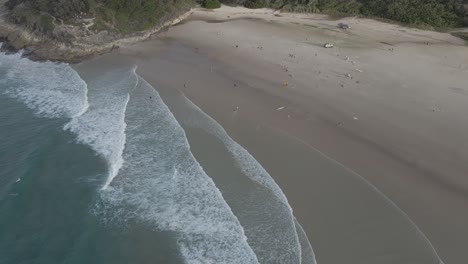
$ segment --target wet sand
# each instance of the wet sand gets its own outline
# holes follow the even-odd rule
[[[214,12],[196,11],[191,19],[161,35],[157,39],[122,49],[116,53],[136,61],[139,74],[159,90],[164,98],[185,95],[224,127],[233,138],[250,152],[276,180],[287,196],[297,218],[304,228],[315,251],[318,263],[438,263],[430,244],[446,264],[463,264],[468,257],[466,250],[468,243],[468,108],[468,49],[461,40],[447,34],[410,29],[366,19],[342,19],[352,25],[352,30],[342,31],[336,28],[337,21],[322,16],[282,14],[277,16],[268,10],[251,10],[224,7]],[[334,49],[326,49],[321,46],[328,41],[335,43]]]

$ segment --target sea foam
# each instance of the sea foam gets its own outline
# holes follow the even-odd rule
[[[101,192],[101,201],[96,205],[95,212],[105,221],[110,224],[124,225],[137,222],[155,229],[175,234],[180,252],[186,263],[258,263],[256,256],[250,247],[242,227],[210,177],[205,173],[192,154],[185,133],[153,87],[152,87],[141,78],[136,88],[132,93],[127,107],[125,120],[127,124],[126,130],[127,138],[124,154],[125,163],[111,185],[112,187]]]
[[[67,64],[47,62],[32,62],[19,54],[7,55],[0,53],[1,61],[0,70],[3,93],[22,102],[40,116],[51,118],[70,118],[63,128],[76,134],[78,142],[88,145],[109,162],[109,174],[100,193],[102,199],[94,211],[102,216],[104,221],[122,223],[132,220],[148,223],[157,229],[175,232],[180,251],[187,263],[258,263],[257,256],[249,244],[254,238],[247,240],[244,230],[217,188],[192,155],[185,133],[158,94],[150,85],[136,75],[135,68],[113,69],[86,82]],[[211,122],[205,127],[223,141],[246,175],[273,193],[277,203],[272,209],[281,203],[282,212],[275,211],[287,224],[284,229],[287,236],[271,240],[284,247],[283,251],[263,253],[262,262],[301,263],[301,246],[287,199],[268,174],[249,153],[229,137],[219,124],[210,118]],[[265,238],[257,233],[250,233],[261,238]],[[259,232],[266,231],[259,228]]]
[[[125,111],[129,98],[129,92],[137,86],[138,79],[135,72],[136,67],[111,68],[108,72],[91,79],[88,84],[81,78],[75,70],[65,63],[42,62],[34,62],[22,57],[20,53],[9,55],[0,52],[0,59],[2,63],[0,67],[0,83],[3,88],[1,92],[24,103],[27,107],[33,110],[36,115],[49,118],[70,118],[63,128],[76,134],[78,142],[89,146],[106,160],[109,165],[109,174],[102,188],[107,188],[120,169],[124,161],[122,155],[125,144]]]
[[[38,116],[52,118],[71,118],[82,114],[88,109],[87,92],[87,85],[73,69],[68,64],[48,62],[33,62],[26,58],[22,58],[22,53],[7,55],[4,53],[0,53],[0,60],[2,63],[0,66],[0,83],[2,87],[1,92],[24,103],[27,107],[33,110]]]
[[[223,143],[234,159],[242,173],[258,184],[256,192],[250,195],[256,197],[255,200],[260,200],[264,203],[257,206],[253,204],[244,205],[256,215],[247,215],[241,219],[239,215],[239,220],[245,219],[255,222],[254,226],[250,227],[244,226],[247,237],[251,246],[256,253],[258,258],[261,263],[302,263],[303,254],[308,254],[307,259],[315,259],[310,243],[306,248],[308,252],[302,252],[299,236],[301,236],[302,244],[309,243],[305,234],[300,230],[296,230],[296,222],[291,208],[286,197],[280,188],[268,173],[249,152],[232,139],[226,132],[223,127],[189,100],[188,98],[184,97],[185,102],[190,110],[185,109],[186,114],[179,120],[184,124],[188,126],[200,129],[216,137]],[[270,192],[272,195],[264,195],[263,192]]]
[[[138,83],[138,79],[134,68],[116,68],[88,81],[89,91],[89,107],[85,113],[72,119],[63,128],[77,134],[77,142],[88,145],[108,162],[109,166],[109,171],[108,176],[102,188],[105,190],[116,176],[124,161],[122,154],[124,150],[126,138],[125,131],[125,112],[129,98],[129,92],[136,87]]]
[[[299,222],[298,222],[296,218],[294,218],[294,221],[296,229],[301,246],[302,262],[300,263],[305,264],[317,264],[316,257],[315,259],[315,254],[306,234]]]

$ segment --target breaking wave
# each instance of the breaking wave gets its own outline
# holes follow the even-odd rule
[[[34,62],[22,57],[21,53],[7,55],[4,53],[0,53],[0,74],[1,76],[0,83],[4,89],[1,92],[10,97],[14,98],[23,103],[29,108],[33,110],[35,114],[42,117],[55,118],[71,118],[82,114],[88,109],[87,92],[87,84],[80,77],[68,64],[48,62]]]
[[[108,72],[88,81],[89,90],[89,108],[85,113],[72,119],[64,128],[76,134],[78,142],[89,145],[92,149],[105,158],[109,165],[109,174],[102,188],[106,189],[118,173],[124,162],[122,155],[124,150],[126,138],[125,132],[126,124],[124,119],[130,91],[135,88],[138,83],[138,79],[135,72],[136,68],[123,68],[119,69],[114,69]]]
[[[95,212],[110,224],[124,225],[130,222],[141,222],[160,230],[175,233],[180,253],[187,263],[258,263],[256,256],[250,247],[242,227],[210,177],[203,170],[192,154],[185,133],[153,87],[141,78],[136,88],[132,93],[125,115],[127,139],[124,155],[125,164],[107,189],[101,192],[101,202],[96,205]]]
[[[198,128],[219,139],[225,146],[227,150],[232,156],[241,172],[250,179],[257,184],[255,192],[249,194],[255,201],[263,201],[263,203],[250,203],[244,205],[244,211],[249,213],[240,212],[237,216],[242,223],[243,219],[251,223],[244,226],[250,244],[261,263],[302,263],[302,258],[305,253],[309,253],[313,254],[312,248],[303,254],[299,237],[304,238],[305,233],[297,234],[302,230],[297,230],[296,223],[292,210],[285,195],[273,179],[250,153],[231,138],[220,124],[204,112],[197,106],[184,96],[183,98],[188,108],[184,113],[190,113],[181,118],[182,123],[190,127]],[[309,259],[315,259],[312,255]]]
[[[3,87],[0,92],[23,103],[40,117],[69,119],[63,128],[75,134],[78,142],[89,146],[98,154],[106,160],[109,166],[109,174],[100,192],[100,199],[93,210],[105,222],[111,224],[126,224],[133,221],[145,223],[158,230],[174,232],[180,252],[187,263],[306,263],[311,259],[315,262],[312,249],[303,231],[295,220],[287,200],[279,187],[255,159],[243,148],[228,136],[222,127],[187,99],[193,113],[198,116],[191,125],[198,126],[221,140],[232,155],[243,173],[258,185],[265,197],[271,198],[267,205],[252,206],[262,220],[244,229],[211,178],[206,174],[191,152],[185,132],[153,87],[135,73],[136,67],[112,68],[103,74],[94,76],[85,82],[72,67],[65,63],[33,62],[18,54],[8,55],[0,52],[0,83]],[[274,239],[270,237],[271,230],[275,230]]]

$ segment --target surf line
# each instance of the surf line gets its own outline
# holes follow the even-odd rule
[[[302,263],[302,245],[299,239],[299,234],[295,224],[293,210],[289,203],[287,198],[279,186],[271,176],[255,158],[243,147],[233,139],[229,135],[222,125],[218,123],[215,119],[206,113],[186,96],[185,96],[184,92],[179,90],[182,97],[188,105],[205,117],[206,119],[210,121],[214,128],[207,132],[220,139],[231,154],[238,162],[243,163],[244,160],[243,155],[244,155],[254,162],[253,168],[245,164],[241,166],[242,168],[249,167],[252,169],[250,170],[242,172],[252,180],[260,184],[274,193],[279,202],[286,206],[289,212],[293,226],[292,226],[295,233],[295,239],[298,246],[299,259],[299,263]],[[313,254],[312,258],[315,260],[315,254],[306,235],[305,236]],[[257,171],[253,175],[251,171]],[[262,176],[255,175],[257,173]]]
[[[287,132],[279,128],[276,128],[265,124],[263,125],[279,132],[284,135],[297,141],[308,148],[318,153],[335,164],[339,166],[352,174],[360,179],[365,183],[372,189],[381,196],[395,208],[402,216],[408,220],[411,225],[413,225],[416,230],[425,242],[428,244],[436,258],[437,258],[440,264],[445,264],[438,254],[435,248],[427,237],[422,231],[409,216],[388,197],[375,186],[362,176],[358,173],[331,157],[319,150],[302,139]]]
[[[125,162],[122,157],[125,147],[126,142],[126,138],[125,129],[126,131],[125,115],[128,103],[130,99],[130,93],[134,90],[135,90],[139,83],[141,77],[136,73],[138,66],[134,65],[132,69],[132,73],[135,78],[136,76],[136,80],[135,84],[132,89],[129,90],[127,96],[125,104],[123,108],[123,113],[121,122],[123,122],[124,136],[123,145],[120,151],[119,152],[119,156],[122,158],[118,162],[113,164],[109,164],[109,174],[104,185],[101,187],[101,191],[103,191],[107,189],[113,180],[117,175],[124,162]]]

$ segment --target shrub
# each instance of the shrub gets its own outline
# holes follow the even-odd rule
[[[205,8],[209,9],[213,9],[220,8],[221,6],[221,2],[220,4],[219,0],[204,0],[202,6]]]
[[[265,0],[247,0],[244,4],[245,7],[253,9],[266,7],[267,4]]]
[[[463,19],[462,17],[462,23],[461,21],[462,26],[468,27],[468,17],[464,17]]]
[[[332,14],[354,15],[360,13],[360,10],[362,5],[361,3],[354,0],[342,1],[344,0],[319,0],[317,4],[318,9],[325,13]]]
[[[41,15],[40,19],[39,20],[39,27],[40,31],[47,33],[48,32],[52,32],[54,28],[53,19],[50,15]]]

